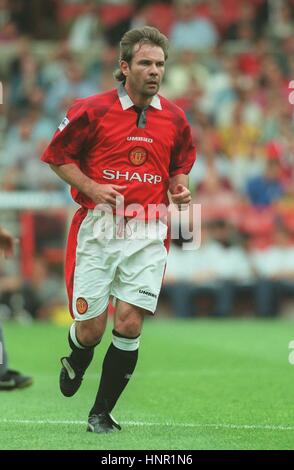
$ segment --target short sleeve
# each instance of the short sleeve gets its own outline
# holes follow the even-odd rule
[[[177,121],[176,126],[176,133],[175,143],[172,151],[169,172],[170,178],[178,174],[189,174],[194,163],[196,158],[196,149],[194,144],[193,144],[190,126],[183,114]]]
[[[49,145],[44,152],[41,158],[41,160],[49,164],[60,165],[80,162],[83,157],[86,146],[88,142],[89,134],[89,120],[87,112],[84,107],[75,102],[57,129]]]

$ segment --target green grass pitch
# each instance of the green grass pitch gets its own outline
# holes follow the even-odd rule
[[[103,357],[110,340],[110,325],[102,344],[97,348],[94,360],[89,369],[79,392],[72,398],[66,398],[61,395],[58,388],[59,358],[68,352],[66,337],[68,328],[42,323],[25,326],[14,324],[4,325],[11,366],[34,376],[34,385],[26,390],[0,393],[0,449],[101,449],[105,450],[152,449],[192,450],[199,449],[294,449],[294,366],[288,362],[289,342],[294,339],[294,323],[289,320],[202,320],[180,321],[155,318],[146,321],[142,338],[138,365],[135,374],[112,414],[124,426],[121,432],[108,435],[98,435],[85,432],[87,414],[95,395]]]

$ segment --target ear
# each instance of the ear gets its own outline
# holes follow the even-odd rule
[[[128,75],[129,69],[129,65],[126,61],[122,60],[121,62],[120,60],[120,68],[121,72],[125,75],[126,78]]]

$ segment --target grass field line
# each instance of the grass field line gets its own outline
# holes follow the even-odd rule
[[[294,426],[284,425],[250,424],[241,424],[219,423],[216,424],[212,423],[181,423],[165,422],[161,423],[157,422],[123,421],[120,424],[125,425],[143,427],[170,427],[193,428],[207,428],[224,429],[257,430],[282,431],[294,431]],[[37,419],[33,420],[25,419],[0,419],[0,424],[47,425],[87,425],[86,421],[74,420],[41,420]]]
[[[132,377],[162,377],[163,375],[168,376],[174,376],[172,375],[182,376],[191,375],[191,373],[195,374],[195,371],[191,368],[192,369],[172,370],[156,370],[143,372],[141,371],[135,371]],[[220,368],[197,368],[197,375],[203,374],[208,375],[216,375],[223,374],[223,370],[220,370]],[[58,377],[59,372],[53,373],[44,373],[40,372],[35,374],[36,378],[49,379]],[[86,372],[86,378],[94,379],[98,379],[102,373]],[[230,367],[227,371],[231,373],[244,374],[244,368],[234,368]]]

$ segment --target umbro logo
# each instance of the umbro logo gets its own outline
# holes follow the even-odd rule
[[[154,294],[144,290],[140,289],[139,292],[139,293],[155,298],[159,297],[158,296]]]
[[[151,138],[149,138],[141,136],[128,136],[127,139],[127,141],[140,141],[148,143],[153,143],[153,139]]]

